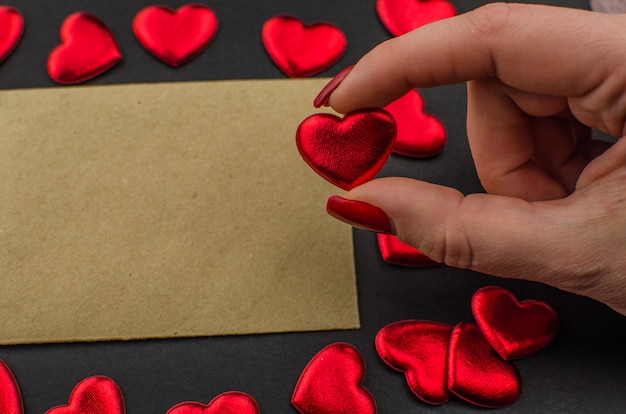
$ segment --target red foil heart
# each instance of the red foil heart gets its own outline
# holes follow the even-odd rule
[[[412,246],[402,241],[395,235],[389,234],[377,233],[379,249],[383,258],[386,262],[405,267],[428,267],[440,264],[429,258],[420,251]]]
[[[430,404],[439,405],[448,401],[450,395],[447,388],[447,359],[449,342],[453,327],[448,325],[427,321],[413,321],[409,320],[393,323],[384,327],[376,336],[376,348],[379,355],[387,365],[399,371],[404,372],[408,384],[413,393],[422,400]]]
[[[390,156],[396,137],[397,129],[393,117],[386,111],[379,109],[368,109],[351,112],[342,119],[332,114],[318,114],[310,116],[301,123],[296,134],[296,141],[298,149],[301,155],[311,168],[328,181],[343,189],[348,190],[374,178]]]
[[[0,62],[5,60],[17,46],[23,35],[25,23],[22,14],[16,9],[9,6],[0,6]]]
[[[23,406],[21,394],[17,383],[9,367],[2,361],[0,361],[0,413],[5,414],[23,414]]]
[[[453,16],[457,14],[455,7],[448,0],[377,0],[376,7],[379,17],[384,25],[392,35],[399,36],[411,31],[426,24]]]
[[[516,401],[521,393],[521,377],[516,367],[510,362],[504,361],[495,353],[477,325],[463,322],[457,325],[452,332],[448,357],[448,387],[451,392],[462,399],[479,406],[489,408],[497,408],[509,405]]]
[[[179,404],[168,410],[166,414],[260,414],[260,410],[256,401],[249,395],[245,393],[232,391],[224,393],[219,395],[206,405],[196,402],[188,402]]]
[[[535,353],[547,346],[556,336],[559,330],[559,326],[557,314],[551,306],[544,302],[533,300],[518,301],[514,295],[506,289],[494,286],[489,286],[479,289],[474,295],[472,301],[472,310],[478,325],[495,350],[506,360],[521,358]]]
[[[109,70],[123,58],[117,41],[110,30],[103,21],[93,14],[82,12],[78,12],[69,16],[64,22],[61,28],[61,35],[62,43],[53,50],[48,59],[48,71],[51,78],[60,84],[77,84],[93,78]]]
[[[282,15],[274,17],[265,22],[262,29],[262,40],[269,55],[278,67],[288,76],[294,78],[312,76],[332,66],[344,53],[347,47],[347,38],[340,29],[329,23],[320,22],[305,26],[301,20],[293,16]]]
[[[153,55],[172,66],[177,67],[187,62],[196,56],[210,44],[218,31],[218,19],[215,13],[207,6],[200,4],[191,4],[178,8],[175,12],[172,8],[165,6],[150,6],[140,11],[133,20],[133,30],[137,39]]]
[[[47,414],[125,414],[125,406],[122,392],[114,381],[104,376],[95,376],[87,378],[79,383],[71,393],[68,405],[64,405],[52,408],[45,413]]]
[[[299,378],[292,397],[292,404],[303,414],[376,414],[376,405],[373,397],[362,385],[365,374],[365,363],[360,353],[352,345],[345,343],[336,343],[328,346],[320,351],[308,364]]]
[[[396,153],[407,156],[420,158],[429,157],[439,154],[445,146],[447,141],[447,136],[445,128],[441,122],[435,117],[424,112],[424,101],[422,96],[415,88],[407,94],[388,105],[385,109],[395,118],[398,129],[398,134],[393,151]]]

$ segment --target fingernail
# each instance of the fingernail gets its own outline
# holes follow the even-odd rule
[[[358,228],[375,232],[389,234],[395,234],[395,230],[392,222],[388,215],[381,209],[370,204],[361,201],[348,199],[335,195],[328,198],[327,205],[327,212],[334,218]]]
[[[329,101],[330,97],[335,90],[347,76],[353,68],[355,66],[353,65],[344,69],[335,76],[329,82],[320,92],[314,101],[314,107],[319,108],[323,106],[329,106]]]

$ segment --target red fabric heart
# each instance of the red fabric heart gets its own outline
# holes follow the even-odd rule
[[[556,336],[559,330],[559,326],[557,314],[551,306],[544,302],[533,300],[518,301],[514,295],[506,289],[494,286],[488,286],[478,290],[474,295],[472,301],[472,310],[478,325],[495,350],[506,360],[521,358],[533,354],[547,346]]]
[[[332,66],[344,53],[347,47],[347,38],[340,29],[329,23],[320,22],[305,26],[302,21],[292,16],[283,15],[274,17],[265,22],[262,29],[262,40],[269,55],[278,67],[288,76],[294,78],[312,76]]]
[[[378,15],[382,22],[392,35],[399,36],[411,31],[419,27],[432,22],[453,16],[457,14],[455,7],[448,0],[377,0],[376,7]]]
[[[172,8],[165,6],[150,6],[140,11],[133,20],[133,30],[140,43],[151,53],[158,58],[171,65],[177,67],[187,62],[199,54],[203,49],[207,47],[216,35],[218,27],[218,19],[215,13],[207,6],[200,4],[190,4],[179,8],[175,12]]]
[[[23,405],[20,391],[17,383],[9,367],[2,361],[0,361],[0,414],[23,414]]]
[[[402,155],[421,158],[434,156],[442,151],[446,144],[447,140],[447,136],[445,128],[441,122],[435,117],[424,112],[424,101],[422,96],[417,90],[413,89],[407,94],[388,105],[385,109],[395,118],[398,129],[398,134],[394,148],[394,152]]]
[[[51,78],[60,84],[77,84],[93,78],[109,70],[123,58],[116,39],[103,21],[93,14],[82,12],[78,12],[69,16],[64,22],[61,28],[61,35],[62,43],[53,50],[48,59],[48,71]]]
[[[347,190],[372,179],[383,166],[391,154],[397,131],[394,119],[388,112],[378,109],[369,109],[351,112],[342,119],[332,114],[318,114],[310,116],[301,123],[296,134],[296,141],[299,152],[312,169],[327,180],[339,187]]]
[[[379,249],[383,258],[386,262],[401,266],[410,267],[428,267],[437,265],[439,264],[429,258],[420,251],[412,246],[400,240],[397,236],[389,234],[378,233],[377,238],[378,236]]]
[[[70,396],[68,405],[64,405],[52,408],[45,413],[47,414],[125,414],[125,405],[122,393],[116,383],[108,377],[100,376],[88,377],[82,381],[75,387]]]
[[[345,343],[336,343],[328,346],[320,351],[308,364],[299,378],[292,397],[292,404],[303,414],[376,414],[376,405],[373,397],[362,385],[365,373],[365,363],[360,353],[352,345]]]
[[[245,393],[232,391],[224,393],[217,396],[206,405],[196,402],[188,402],[179,404],[168,410],[166,414],[260,414],[260,410],[256,401],[249,395]]]
[[[521,393],[521,377],[516,367],[510,362],[504,361],[495,353],[477,325],[465,322],[457,325],[452,332],[448,357],[448,387],[451,392],[461,398],[473,404],[488,408],[497,408],[509,405],[516,401]]]
[[[404,373],[408,384],[413,393],[422,400],[430,404],[437,405],[445,403],[449,400],[449,393],[447,387],[447,358],[449,342],[453,327],[441,323],[426,321],[413,321],[409,320],[393,323],[384,327],[376,336],[376,348],[383,361],[391,367]]]
[[[0,62],[5,60],[15,48],[19,42],[24,32],[24,19],[20,12],[15,8],[8,6],[0,6]]]

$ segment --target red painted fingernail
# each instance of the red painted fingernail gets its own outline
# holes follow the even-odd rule
[[[358,228],[381,233],[394,234],[395,230],[392,222],[388,215],[381,209],[370,204],[361,201],[348,199],[334,195],[327,200],[327,212],[334,218]]]
[[[344,69],[331,79],[327,85],[322,89],[314,101],[314,107],[319,108],[323,106],[329,106],[329,101],[330,97],[334,91],[348,75],[355,65],[353,65]]]

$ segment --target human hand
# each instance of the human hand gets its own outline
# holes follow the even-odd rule
[[[626,316],[626,256],[620,250],[626,243],[626,139],[612,144],[592,138],[591,127],[615,137],[626,136],[626,15],[608,15],[572,9],[514,4],[491,4],[460,16],[436,22],[383,43],[362,58],[342,82],[325,91],[321,98],[340,113],[368,107],[383,107],[415,87],[422,88],[468,81],[467,133],[477,172],[487,194],[464,195],[454,189],[407,178],[381,178],[354,188],[343,197],[330,197],[328,205],[330,215],[359,227],[394,233],[436,261],[493,275],[539,281],[604,302]]]

